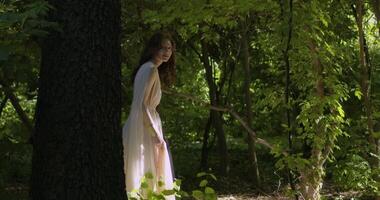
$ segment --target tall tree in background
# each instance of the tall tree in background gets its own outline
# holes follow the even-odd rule
[[[294,3],[297,13],[293,12],[295,20],[299,13],[306,13],[303,20],[293,24],[294,35],[294,39],[292,51],[298,54],[290,54],[292,59],[292,66],[291,70],[296,90],[304,92],[295,99],[299,102],[300,111],[296,118],[297,132],[297,136],[291,142],[299,147],[294,149],[288,160],[288,167],[293,170],[299,175],[297,183],[299,185],[300,199],[315,200],[321,199],[321,192],[326,172],[326,162],[333,152],[337,145],[338,137],[344,135],[343,128],[345,124],[345,113],[343,109],[342,104],[347,97],[347,92],[346,85],[341,79],[342,65],[334,63],[334,59],[338,59],[340,51],[330,51],[331,46],[337,46],[339,39],[332,33],[331,20],[330,7],[327,1],[305,1]],[[326,39],[320,40],[321,36]],[[303,52],[305,56],[301,56]]]
[[[244,99],[246,120],[249,127],[252,128],[253,113],[252,110],[252,101],[250,88],[251,82],[251,74],[250,57],[250,53],[249,30],[248,23],[249,16],[246,16],[242,23],[242,36],[241,40],[242,44],[242,63],[244,70],[245,75],[244,76]],[[256,148],[255,139],[252,134],[248,134],[247,139],[248,146],[249,152],[249,158],[252,165],[252,171],[253,179],[259,188],[261,184],[257,157],[256,152]]]
[[[363,23],[365,12],[365,4],[363,0],[356,0],[355,7],[352,7],[355,17],[358,30],[359,55],[360,73],[360,87],[362,94],[365,113],[366,119],[366,131],[368,135],[367,138],[368,138],[370,154],[372,154],[369,160],[372,170],[375,171],[380,168],[380,161],[379,157],[380,153],[380,139],[376,135],[374,128],[374,112],[371,93],[372,79],[370,59]],[[378,17],[378,1],[371,1],[375,12],[375,16]],[[376,199],[380,199],[380,195],[376,195]]]
[[[212,125],[215,129],[217,139],[218,149],[220,157],[220,169],[221,174],[226,175],[229,169],[228,154],[226,138],[225,133],[223,127],[223,123],[222,114],[219,112],[214,110],[210,110],[210,116]],[[214,80],[213,71],[208,52],[210,51],[208,41],[201,41],[201,59],[205,69],[205,74],[207,82],[209,88],[209,92],[210,104],[215,106],[220,105],[220,98],[218,98],[217,90],[217,86]]]
[[[359,52],[360,74],[360,86],[363,97],[364,108],[366,116],[367,128],[368,136],[371,147],[371,152],[378,156],[379,150],[379,141],[375,138],[374,133],[373,112],[371,98],[371,72],[369,60],[368,49],[366,42],[363,24],[364,8],[364,1],[360,0],[357,0],[355,5],[354,12],[357,25],[358,29],[359,45]],[[377,158],[373,158],[371,163],[373,167],[378,168],[380,162]]]
[[[120,4],[119,0],[81,1],[64,1],[50,0],[49,3],[55,8],[48,14],[48,19],[60,23],[62,31],[50,33],[41,44],[42,50],[42,56],[36,114],[35,134],[33,138],[33,153],[31,187],[31,199],[37,200],[52,199],[126,199],[124,188],[120,118],[121,97],[120,62]]]
[[[284,24],[287,24],[287,28],[281,34],[282,41],[285,45],[284,51],[282,49],[283,60],[285,71],[285,94],[286,116],[286,123],[288,138],[288,146],[291,155],[293,151],[293,143],[294,131],[292,128],[293,126],[291,120],[293,121],[291,114],[292,109],[294,109],[290,103],[290,86],[291,82],[290,71],[291,66],[289,56],[291,50],[291,46],[293,25],[293,0],[280,0],[280,7],[281,11],[280,14]],[[292,190],[295,191],[294,175],[295,175],[293,171],[289,169],[288,172],[288,179]],[[296,194],[295,199],[299,200],[298,199],[298,194]]]
[[[370,3],[370,4],[375,15],[377,20],[377,26],[379,33],[379,37],[380,35],[380,0],[371,0]]]

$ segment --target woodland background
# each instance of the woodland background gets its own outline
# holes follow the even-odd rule
[[[279,197],[314,199],[375,199],[380,197],[380,66],[380,0],[374,0],[164,0],[76,1],[1,0],[0,6],[0,199],[26,199],[30,190],[35,199],[70,199],[59,195],[63,191],[74,191],[71,199],[78,199],[80,195],[90,191],[94,197],[114,195],[111,199],[122,199],[121,146],[119,133],[127,117],[132,98],[131,73],[137,65],[143,46],[152,34],[159,30],[170,31],[176,41],[177,81],[173,87],[164,89],[159,111],[163,124],[164,132],[172,153],[176,177],[182,180],[182,190],[189,191],[197,189],[199,182],[195,175],[203,170],[215,175],[218,180],[208,183],[220,197],[252,198],[260,195],[272,199]],[[99,170],[112,171],[112,167],[119,173],[102,175]],[[104,148],[112,156],[105,162]],[[78,187],[69,188],[66,183],[78,183]],[[101,162],[106,163],[104,167],[92,167]],[[92,184],[79,183],[78,180],[88,180]],[[49,189],[44,198],[37,196]],[[105,190],[101,183],[110,185]],[[66,155],[63,159],[54,155]],[[59,177],[68,177],[62,182]]]

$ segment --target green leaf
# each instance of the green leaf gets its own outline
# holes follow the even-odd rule
[[[337,108],[340,115],[340,116],[344,117],[345,115],[345,113],[342,107],[343,106],[338,106],[338,108]]]
[[[328,22],[322,14],[320,16],[321,23],[322,22],[325,27],[328,27]]]
[[[145,189],[149,187],[147,182],[142,182],[140,187],[142,188],[146,188]]]
[[[201,172],[197,174],[197,177],[201,177],[207,175],[207,173],[205,172]]]
[[[189,197],[189,194],[187,192],[183,191],[180,191],[178,192],[179,196],[184,197]]]
[[[167,196],[170,195],[176,194],[175,193],[175,191],[173,190],[163,190],[162,193]]]
[[[202,200],[204,196],[203,192],[199,190],[194,190],[193,192],[192,190],[192,195],[195,199],[200,200]]]
[[[361,100],[362,94],[362,92],[358,89],[356,89],[354,93],[356,97],[360,100]]]
[[[128,199],[135,200],[141,199],[139,198],[138,189],[135,189],[133,190],[132,191],[127,193]]]
[[[159,180],[161,181],[158,181],[158,186],[161,187],[165,185],[163,181]]]
[[[216,181],[217,181],[217,179],[215,175],[211,174],[209,174],[212,178],[213,179]]]
[[[215,190],[210,187],[206,187],[205,189],[205,193],[208,194],[215,194]]]
[[[153,174],[151,172],[147,172],[145,175],[146,178],[149,179],[153,179]]]
[[[205,200],[217,200],[217,195],[215,194],[206,194],[205,196]]]
[[[208,183],[208,181],[206,180],[202,180],[199,185],[201,187],[205,187]]]
[[[182,180],[180,179],[176,179],[174,183],[175,185],[180,186],[181,186],[182,182]]]

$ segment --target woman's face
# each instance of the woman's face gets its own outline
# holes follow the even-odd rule
[[[170,41],[171,40],[163,40],[162,44],[161,42],[161,47],[157,53],[156,53],[155,57],[163,62],[167,62],[170,58],[172,54],[172,45]]]

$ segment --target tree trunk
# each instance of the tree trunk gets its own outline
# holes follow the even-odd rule
[[[38,95],[36,110],[35,134],[33,140],[33,150],[31,188],[31,200],[77,200],[81,199],[96,200],[107,199],[122,200],[126,199],[124,175],[123,170],[123,158],[120,119],[121,102],[120,35],[120,2],[116,0],[84,1],[67,1],[49,0],[50,4],[54,7],[49,14],[49,21],[55,21],[61,24],[61,32],[51,32],[44,40],[41,45],[42,53]]]
[[[369,56],[366,50],[366,44],[364,30],[363,31],[364,2],[361,0],[357,0],[356,2],[355,16],[358,29],[359,37],[359,57],[361,72],[361,81],[360,86],[363,97],[363,101],[367,120],[368,139],[371,145],[372,152],[377,155],[380,155],[379,140],[374,137],[374,129],[372,109],[371,94],[370,92],[371,88],[371,82],[369,60]],[[371,166],[374,168],[380,168],[380,161],[376,158],[372,158],[374,159],[370,159]]]
[[[380,0],[371,0],[371,4],[377,20],[377,24],[379,32],[379,37],[380,35]],[[377,155],[380,155],[380,139],[377,139]],[[378,166],[380,169],[380,161],[378,160],[379,161]],[[367,56],[368,57],[369,57],[368,53]],[[368,50],[368,47],[367,48]]]
[[[368,139],[371,146],[371,150],[375,155],[380,156],[380,139],[375,138],[374,133],[374,129],[371,96],[371,71],[369,63],[368,47],[366,46],[365,35],[363,28],[364,5],[364,0],[357,0],[356,2],[355,16],[358,29],[359,37],[359,57],[361,72],[361,91],[363,95],[363,101],[365,109],[367,121]],[[373,156],[370,160],[370,164],[373,170],[380,168],[380,160]],[[378,21],[379,19],[379,10],[380,6],[378,0],[372,0],[371,2],[374,8],[375,14]],[[376,199],[380,199],[380,196],[376,196]],[[379,34],[380,32],[380,26],[379,28]]]
[[[201,161],[200,168],[202,171],[206,171],[208,167],[208,156],[209,148],[208,141],[211,125],[211,117],[210,115],[207,121],[204,133],[203,140],[202,150]]]
[[[301,173],[300,185],[301,199],[308,200],[317,200],[321,199],[320,191],[321,191],[322,186],[322,182],[323,180],[321,175],[322,174],[318,173],[323,171],[323,167],[321,166],[317,169],[318,168],[312,169],[308,169],[310,170]]]
[[[331,151],[332,146],[329,142],[327,145],[311,145],[310,158],[309,157],[310,166],[301,170],[300,173],[300,190],[301,194],[300,196],[306,200],[317,200],[321,199],[320,192],[322,188],[323,178],[323,173],[324,169],[323,166],[328,156]],[[319,100],[323,100],[325,95],[324,91],[323,68],[322,64],[319,57],[317,47],[312,38],[308,45],[312,59],[313,73],[316,79],[315,85],[316,95]],[[322,137],[322,135],[327,134],[324,130],[323,124],[316,122],[315,137]],[[323,112],[318,114],[323,115]]]
[[[250,64],[249,49],[248,34],[247,36],[248,29],[246,19],[243,23],[242,41],[243,59],[242,58],[245,76],[244,74],[244,96],[246,115],[246,121],[249,127],[252,128],[252,115],[253,117],[250,91],[251,75]],[[261,185],[260,176],[257,159],[256,151],[256,147],[255,141],[251,134],[247,133],[247,140],[249,151],[249,158],[251,162],[252,166],[252,171],[253,179],[258,187],[262,186]]]
[[[285,95],[286,115],[286,119],[288,139],[288,146],[291,155],[293,152],[293,132],[291,122],[291,105],[289,104],[290,94],[290,67],[289,52],[291,48],[291,44],[293,27],[293,0],[284,1],[286,0],[280,0],[281,8],[281,16],[284,20],[284,23],[287,22],[288,28],[287,32],[284,31],[282,35],[285,40],[286,38],[286,47],[283,51],[283,55],[286,80],[285,85]],[[288,178],[289,184],[292,190],[295,194],[295,199],[298,200],[299,198],[296,192],[294,173],[293,169],[288,169]],[[288,4],[289,10],[287,16],[285,13],[286,5],[286,1]]]
[[[373,11],[375,15],[377,20],[377,24],[379,32],[379,37],[380,35],[380,0],[371,0],[370,3]]]
[[[225,134],[223,128],[222,117],[220,112],[214,110],[210,110],[211,120],[212,124],[215,129],[217,138],[217,141],[220,158],[220,169],[219,169],[222,175],[227,175],[229,168],[228,156],[227,145]],[[209,61],[208,54],[208,50],[207,43],[203,41],[202,42],[202,54],[201,59],[205,68],[206,73],[206,77],[207,83],[209,87],[209,91],[210,101],[211,105],[215,106],[219,105],[218,99],[217,96],[217,90],[216,85],[213,79],[213,76],[212,67]]]

